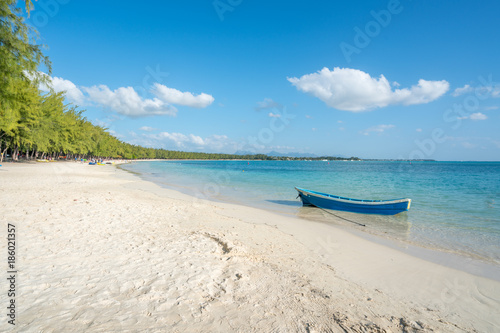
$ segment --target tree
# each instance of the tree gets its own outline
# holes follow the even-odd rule
[[[49,74],[51,71],[51,64],[48,57],[44,56],[41,50],[41,45],[36,45],[37,31],[33,28],[28,26],[24,23],[24,19],[21,15],[21,10],[17,8],[15,0],[2,0],[0,4],[0,98],[5,102],[9,102],[14,98],[12,88],[12,80],[34,81],[35,85],[41,82],[47,83],[48,77],[40,74],[37,69],[41,64],[45,65]],[[32,5],[32,1],[26,0],[26,7],[28,12]]]
[[[40,82],[46,82],[49,78],[38,73],[38,66],[43,63],[50,74],[51,64],[47,57],[43,55],[40,45],[35,44],[37,34],[36,30],[27,26],[24,22],[20,9],[16,7],[16,0],[1,0],[0,5],[0,143],[5,143],[5,149],[0,145],[3,154],[10,145],[14,145],[16,152],[19,145],[30,144],[29,129],[28,123],[34,120],[31,108],[36,107],[34,89]],[[32,0],[25,0],[27,13],[32,8]]]

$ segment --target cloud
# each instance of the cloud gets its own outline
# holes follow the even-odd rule
[[[134,140],[134,144],[149,146],[160,147],[168,149],[195,151],[234,152],[237,148],[237,144],[225,135],[212,135],[204,138],[194,134],[187,134],[172,132],[162,132],[155,134],[142,134],[141,137]]]
[[[166,115],[175,116],[177,112],[176,107],[171,104],[200,108],[210,105],[214,100],[213,96],[203,93],[196,96],[189,92],[184,92],[156,83],[153,86],[152,93],[157,97],[151,98],[145,98],[139,95],[135,89],[131,87],[120,87],[114,90],[105,85],[96,85],[89,87],[79,87],[69,80],[57,77],[48,77],[52,89],[57,92],[65,91],[67,99],[71,102],[80,105],[90,105],[107,108],[119,114],[134,117],[157,115]],[[49,92],[50,88],[42,84],[39,89]],[[41,75],[49,76],[46,74],[41,72]]]
[[[475,120],[485,120],[489,118],[484,114],[479,112],[475,113],[474,113],[468,116],[458,117],[456,118],[462,120],[466,119]]]
[[[51,87],[56,93],[65,91],[66,96],[70,102],[75,104],[82,105],[84,104],[85,97],[81,90],[72,82],[68,80],[58,77],[51,77],[44,73],[39,73],[48,78],[50,83],[50,87],[46,86],[45,84],[41,84],[39,88],[43,91],[49,91]]]
[[[421,128],[417,128],[416,131],[417,132],[422,132],[422,129]]]
[[[124,139],[125,137],[125,136],[121,134],[116,132],[116,131],[109,129],[106,131],[115,137],[119,139]]]
[[[270,98],[264,98],[264,100],[260,102],[257,102],[257,105],[259,106],[255,107],[256,112],[257,111],[260,111],[266,109],[270,109],[275,108],[279,109],[282,108],[282,105],[276,102]]]
[[[153,128],[148,126],[143,126],[138,129],[142,131],[151,132],[157,130],[157,128]]]
[[[204,108],[210,105],[215,100],[212,96],[205,93],[202,93],[196,96],[189,92],[182,92],[176,89],[167,87],[167,86],[157,83],[153,84],[153,93],[161,100],[167,103],[192,107],[199,108]]]
[[[474,92],[477,96],[481,96],[485,98],[488,97],[496,98],[500,98],[500,85],[496,84],[494,86],[492,82],[492,85],[485,85],[477,87],[473,87],[469,85],[464,85],[464,87],[458,88],[457,87],[451,95],[455,97]]]
[[[361,134],[368,136],[372,132],[381,134],[382,133],[387,130],[390,129],[394,128],[395,126],[390,124],[386,125],[382,124],[383,125],[379,125],[371,127],[363,131],[361,131]]]
[[[271,112],[267,115],[270,117],[275,118],[280,118],[281,116],[281,114],[277,113],[279,114],[275,114]]]
[[[155,135],[147,136],[147,137],[160,141],[172,143],[178,148],[183,148],[189,145],[204,146],[204,140],[200,137],[192,134],[186,135],[179,133],[162,132]]]
[[[82,105],[84,102],[84,96],[82,92],[75,84],[68,80],[57,77],[52,78],[52,83],[53,87],[56,92],[65,91],[68,99],[76,104]]]
[[[106,120],[102,120],[97,118],[92,121],[93,124],[100,127],[107,128],[110,126],[110,122]]]
[[[166,115],[175,116],[178,110],[173,106],[167,104],[157,98],[151,99],[144,99],[131,87],[121,87],[112,91],[105,85],[98,85],[100,86],[86,87],[82,88],[88,95],[88,100],[94,104],[108,108],[120,114],[132,117],[159,115]]]
[[[486,120],[488,118],[485,114],[478,112],[476,113],[474,113],[469,116],[469,119],[474,120]]]
[[[450,84],[446,81],[428,81],[420,79],[417,84],[409,88],[397,89],[393,90],[388,80],[382,75],[378,78],[372,78],[369,74],[359,70],[347,68],[336,68],[332,71],[325,67],[320,71],[310,74],[306,74],[299,78],[286,78],[299,90],[311,94],[324,102],[329,106],[341,110],[359,112],[392,105],[408,105],[428,103],[438,98],[448,91]]]
[[[460,88],[456,88],[452,94],[452,96],[457,97],[464,94],[469,93],[474,91],[474,87],[473,89],[470,85],[465,85],[464,87]]]

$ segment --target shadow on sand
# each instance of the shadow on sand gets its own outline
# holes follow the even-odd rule
[[[271,203],[283,205],[290,206],[298,207],[302,206],[302,203],[300,201],[292,200],[266,200],[267,202],[271,202]]]

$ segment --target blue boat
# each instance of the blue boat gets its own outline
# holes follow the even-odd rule
[[[384,200],[368,200],[347,198],[319,192],[304,189],[295,187],[304,206],[313,206],[325,209],[367,214],[393,215],[410,210],[411,199],[406,198],[402,199]]]

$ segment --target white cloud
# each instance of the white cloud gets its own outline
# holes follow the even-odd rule
[[[481,96],[485,98],[487,97],[498,98],[500,97],[500,85],[496,84],[496,85],[491,84],[493,85],[488,85],[490,86],[485,85],[477,87],[473,87],[469,85],[465,85],[464,87],[455,89],[455,90],[452,94],[452,96],[457,97],[466,94],[474,92],[477,96]]]
[[[39,72],[42,76],[48,77],[51,87],[56,93],[61,92],[66,92],[66,96],[70,102],[75,103],[73,104],[83,105],[85,97],[81,90],[72,82],[68,80],[58,77],[51,77],[44,73]],[[39,88],[43,91],[48,91],[51,89],[44,84],[41,84]]]
[[[254,109],[258,111],[265,109],[275,108],[279,109],[282,108],[282,105],[276,102],[270,98],[266,98],[262,101],[257,103],[258,106]]]
[[[489,118],[484,114],[479,112],[478,112],[470,115],[469,116],[457,117],[457,119],[462,120],[468,119],[473,120],[485,120]]]
[[[54,90],[58,92],[62,91],[66,91],[66,95],[68,99],[76,104],[82,105],[84,101],[84,96],[82,92],[75,84],[68,80],[57,77],[52,78],[52,83]]]
[[[267,115],[270,117],[275,118],[280,118],[281,116],[281,114],[277,113],[279,114],[275,114],[271,112]]]
[[[65,91],[67,99],[71,102],[80,105],[91,105],[108,108],[117,113],[128,116],[135,117],[155,115],[165,115],[176,116],[177,110],[172,104],[183,105],[191,107],[202,108],[211,104],[214,100],[213,96],[203,93],[196,96],[189,92],[184,92],[155,83],[152,92],[157,96],[154,98],[144,98],[139,95],[133,87],[120,87],[114,90],[105,85],[97,85],[90,87],[79,87],[69,80],[57,77],[48,77],[50,81],[52,89],[57,92]],[[47,92],[51,89],[41,83],[40,89]],[[47,76],[44,72],[40,74]]]
[[[106,131],[115,137],[119,139],[124,139],[125,137],[125,136],[121,134],[116,132],[116,131],[109,129]]]
[[[472,120],[486,120],[488,118],[485,114],[478,112],[479,113],[475,113],[471,114],[469,118]]]
[[[183,148],[189,145],[204,146],[204,140],[200,137],[192,134],[186,135],[180,133],[176,133],[162,132],[158,134],[153,136],[148,137],[161,141],[168,141],[174,144],[178,148]]]
[[[387,79],[382,75],[378,78],[372,78],[369,74],[359,70],[347,68],[336,68],[332,71],[325,67],[320,71],[310,74],[306,74],[299,78],[286,78],[299,90],[309,93],[323,101],[329,106],[341,110],[359,112],[390,105],[405,105],[422,104],[430,102],[442,96],[449,88],[449,83],[446,81],[428,81],[420,79],[417,84],[410,88],[396,89],[393,91],[391,85]]]
[[[152,99],[144,99],[131,87],[121,87],[112,91],[105,85],[98,85],[100,86],[86,87],[82,88],[88,95],[88,100],[93,103],[111,109],[116,112],[128,116],[133,117],[157,115],[167,115],[174,116],[177,112],[176,108],[156,98]]]
[[[381,124],[383,125],[379,125],[371,127],[361,132],[361,134],[366,135],[370,135],[370,133],[375,132],[373,133],[378,133],[380,134],[389,129],[391,129],[395,127],[394,125],[388,124],[389,125]]]
[[[233,153],[237,148],[237,144],[225,135],[212,135],[204,138],[200,136],[192,134],[187,134],[172,132],[161,132],[157,134],[142,134],[141,137],[137,139],[132,143],[147,146],[162,147],[166,149],[171,149],[191,151],[201,151],[226,152]]]
[[[153,92],[158,98],[165,102],[178,105],[181,105],[198,108],[204,108],[210,105],[215,100],[212,96],[205,93],[202,93],[196,96],[189,92],[182,92],[176,89],[167,87],[167,86],[157,83],[154,84]]]
[[[421,128],[417,128],[416,131],[417,132],[422,132],[422,129]]]
[[[102,120],[97,118],[92,121],[93,124],[100,127],[107,128],[110,126],[110,122],[106,120]]]
[[[151,132],[157,130],[157,128],[153,128],[148,126],[143,126],[138,129],[142,131]]]
[[[452,96],[457,97],[464,94],[469,93],[474,91],[474,87],[473,89],[470,85],[465,85],[464,87],[460,88],[456,88],[452,94]]]

